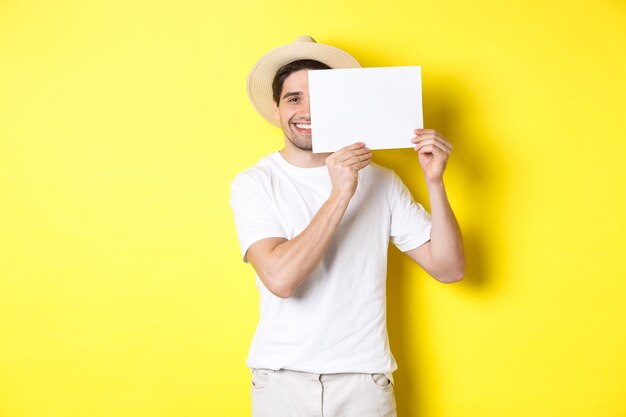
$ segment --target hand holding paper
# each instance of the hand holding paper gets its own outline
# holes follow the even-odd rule
[[[370,164],[372,156],[371,152],[367,149],[363,143],[356,143],[343,148],[327,157],[325,161],[331,180],[334,192],[352,197],[356,190],[358,179],[358,171]]]
[[[321,70],[312,70],[308,71],[313,152],[333,152],[345,146],[358,142],[364,142],[369,149],[413,148],[411,141],[415,128],[423,128],[421,88],[421,67],[385,67],[383,68],[364,68]]]
[[[452,146],[446,139],[433,129],[419,129],[415,130],[416,136],[410,141],[415,145],[414,149],[418,154],[418,159],[426,178],[427,182],[439,182],[443,180],[443,173],[452,150]]]

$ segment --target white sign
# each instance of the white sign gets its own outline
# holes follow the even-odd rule
[[[332,152],[356,142],[364,142],[369,149],[411,148],[415,146],[409,141],[415,136],[414,130],[423,127],[421,80],[421,66],[405,67],[359,68],[350,69],[308,70],[312,140],[313,153]]]

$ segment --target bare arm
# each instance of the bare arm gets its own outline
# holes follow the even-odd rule
[[[412,259],[418,263],[432,276],[440,282],[449,283],[460,281],[463,277],[465,268],[465,259],[461,232],[448,200],[443,181],[443,173],[452,148],[451,144],[433,130],[421,129],[415,132],[419,135],[412,142],[416,144],[415,149],[418,153],[418,158],[424,172],[430,201],[432,219],[431,240],[425,244],[406,252]]]
[[[282,238],[270,238],[261,240],[250,246],[246,256],[267,288],[276,295],[283,298],[291,296],[298,286],[304,282],[320,262],[342,219],[350,201],[356,190],[358,171],[368,165],[371,160],[371,153],[361,142],[344,148],[332,154],[325,160],[333,186],[331,194],[315,215],[308,226],[297,236],[290,240]]]
[[[461,232],[458,224],[448,201],[443,182],[427,184],[431,206],[432,217],[431,240],[422,245],[405,253],[418,263],[432,276],[441,282],[448,283],[457,282],[463,278],[465,263]]]

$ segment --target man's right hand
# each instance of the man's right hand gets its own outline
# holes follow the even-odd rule
[[[358,142],[357,143],[347,146],[339,150],[327,157],[325,161],[331,180],[333,188],[331,192],[352,197],[356,190],[358,179],[358,171],[370,164],[372,155],[368,148],[366,148],[364,143]]]

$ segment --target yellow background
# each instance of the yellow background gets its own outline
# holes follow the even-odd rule
[[[468,271],[464,282],[441,285],[392,247],[388,286],[390,343],[397,360],[396,395],[400,417],[590,417],[626,416],[626,236],[624,184],[626,164],[626,4],[622,1],[420,1],[212,2],[206,1],[0,1],[0,417],[177,417],[250,415],[250,374],[244,363],[258,317],[258,297],[252,269],[241,262],[229,203],[229,183],[236,174],[282,145],[282,134],[254,112],[245,93],[248,69],[267,51],[305,33],[349,51],[365,66],[422,65],[425,125],[445,135],[455,146],[445,177],[449,195],[467,241]],[[374,161],[394,168],[428,208],[421,173],[411,150],[377,151]]]

